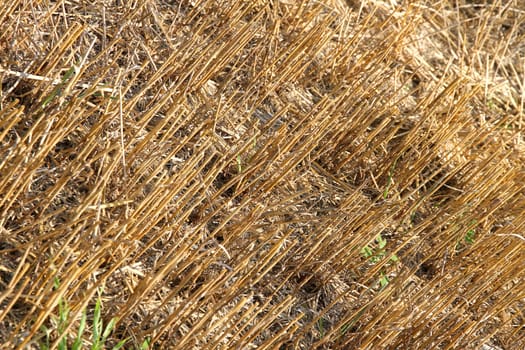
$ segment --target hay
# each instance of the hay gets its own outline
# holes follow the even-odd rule
[[[57,347],[62,338],[73,344],[84,311],[91,326],[96,299],[101,301],[104,324],[116,317],[117,323],[105,346],[127,339],[127,348],[138,348],[146,339],[152,348],[187,349],[479,349],[521,349],[525,347],[525,252],[524,143],[523,136],[525,9],[520,1],[245,1],[0,1],[0,342],[5,349]],[[56,320],[64,301],[71,308],[66,329],[60,329]],[[94,327],[88,326],[81,339],[83,346],[91,346]]]

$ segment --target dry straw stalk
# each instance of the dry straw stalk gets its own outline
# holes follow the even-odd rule
[[[523,136],[525,11],[522,1],[373,1],[212,1],[0,1],[0,347],[7,349],[57,348],[110,348],[123,341],[129,349],[525,349],[525,153]]]

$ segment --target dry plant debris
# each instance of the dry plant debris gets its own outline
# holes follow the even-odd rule
[[[2,349],[29,349],[73,344],[85,312],[88,324],[79,342],[89,349],[97,329],[93,313],[98,301],[104,323],[117,320],[105,346],[109,348],[126,339],[126,348],[181,349],[525,349],[525,161],[523,108],[525,100],[525,5],[521,0],[321,1],[260,0],[256,1],[158,1],[25,1],[0,1],[0,342]],[[56,325],[65,304],[70,308],[67,320]]]

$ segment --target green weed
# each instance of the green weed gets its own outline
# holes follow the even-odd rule
[[[51,328],[44,326],[40,327],[45,336],[45,342],[40,344],[40,348],[46,350],[51,348],[51,336],[55,331],[59,340],[57,347],[60,350],[68,350],[68,338],[71,338],[69,333],[66,332],[71,321],[70,317],[70,308],[66,300],[60,297],[58,308],[58,316],[51,316]],[[88,349],[93,350],[101,350],[106,349],[105,343],[112,332],[117,321],[116,318],[111,319],[104,329],[104,327],[101,315],[101,299],[99,294],[96,302],[93,316],[91,345]],[[70,348],[72,350],[78,350],[83,349],[83,339],[87,324],[87,310],[84,308],[75,338]],[[124,346],[128,339],[124,339],[117,343],[111,350],[118,350]],[[54,286],[56,290],[59,286],[59,279],[55,277]],[[149,343],[145,346],[141,345],[141,350],[147,349]]]
[[[387,183],[385,189],[383,193],[383,199],[387,199],[390,188],[392,183],[393,177],[394,172],[397,164],[397,159],[395,159],[389,171],[389,174],[387,179]]]
[[[380,233],[375,240],[375,245],[367,245],[361,249],[361,253],[363,257],[370,260],[374,264],[378,263],[385,258],[388,254],[386,250],[387,241]],[[380,271],[379,284],[382,290],[389,284],[389,280],[387,276],[384,271]],[[395,253],[389,257],[389,262],[394,263],[398,262],[400,260]]]
[[[64,75],[61,80],[61,83],[56,86],[52,91],[49,96],[46,97],[42,103],[42,108],[44,108],[52,101],[58,96],[60,96],[64,87],[68,81],[72,78],[75,73],[76,69],[74,65],[69,68],[69,69]]]
[[[475,241],[476,237],[476,231],[474,227],[474,226],[478,224],[476,220],[472,220],[469,226],[469,228],[462,238],[462,239],[457,242],[455,248],[456,252],[460,251],[463,248],[468,245],[472,245]]]
[[[237,155],[236,160],[237,158],[237,169],[239,174],[242,173],[243,168],[242,167],[242,160],[241,155]]]
[[[140,350],[148,350],[150,346],[151,342],[151,340],[148,336],[143,342],[140,347]]]
[[[380,262],[387,254],[385,249],[387,244],[386,238],[385,240],[380,233],[376,238],[375,243],[376,241],[376,246],[372,246],[368,245],[361,249],[361,253],[365,258],[370,260],[373,264]],[[390,258],[390,262],[397,262],[398,258],[396,254],[393,254]]]
[[[326,332],[324,324],[325,320],[324,318],[320,318],[317,322],[317,326],[319,333],[319,338],[322,339],[325,335]]]

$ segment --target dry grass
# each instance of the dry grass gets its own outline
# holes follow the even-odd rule
[[[525,161],[523,108],[525,100],[525,6],[521,0],[359,1],[151,1],[0,1],[0,341],[5,349],[37,348],[43,341],[42,325],[49,328],[53,347],[60,341],[55,322],[60,299],[72,308],[66,336],[71,344],[84,309],[91,315],[98,291],[101,296],[105,324],[115,316],[119,320],[107,346],[129,337],[126,348],[137,348],[148,338],[153,349],[525,349]],[[92,328],[87,328],[83,342],[89,347]]]

